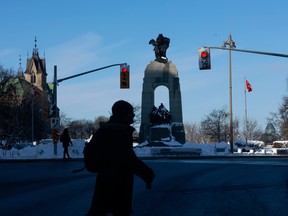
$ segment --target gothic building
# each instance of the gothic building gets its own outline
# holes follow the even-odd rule
[[[265,133],[261,135],[261,136],[260,140],[264,141],[266,145],[273,144],[274,141],[279,140],[280,136],[276,133],[276,130],[273,124],[272,123],[268,123],[265,129]]]
[[[36,43],[37,41],[35,37],[35,46],[31,57],[27,57],[26,67],[25,72],[21,66],[21,58],[19,59],[20,65],[16,76],[6,78],[1,81],[0,90],[0,120],[0,134],[12,134],[24,140],[38,140],[49,137],[51,132],[49,112],[49,109],[51,105],[52,92],[47,83],[46,62],[45,58],[40,58]]]
[[[30,83],[42,91],[45,90],[47,90],[47,79],[46,66],[46,62],[45,58],[41,59],[39,56],[38,50],[36,42],[37,42],[36,37],[35,40],[35,48],[33,49],[33,53],[31,58],[27,58],[26,69],[24,73],[25,79]]]
[[[21,56],[19,59],[19,67],[18,72],[16,77],[10,77],[0,89],[3,94],[1,94],[0,101],[7,104],[18,104],[25,98],[31,98],[35,96],[35,100],[39,103],[41,110],[46,111],[45,115],[49,115],[47,113],[51,103],[51,98],[53,93],[47,82],[46,62],[45,58],[40,58],[38,51],[37,44],[37,40],[35,37],[35,46],[33,50],[32,56],[30,58],[27,56],[26,68],[24,74],[21,65]],[[11,89],[13,89],[13,95],[14,100],[12,100],[11,93]]]

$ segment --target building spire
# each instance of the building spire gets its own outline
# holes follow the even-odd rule
[[[35,41],[34,39],[35,43],[35,46],[33,50],[33,55],[38,55],[37,41],[37,37],[35,35]]]
[[[22,63],[21,62],[22,58],[21,60],[21,55],[19,55],[19,66],[18,70],[17,77],[22,78],[24,78],[23,70],[21,65]]]
[[[21,63],[22,65],[21,60],[21,55],[19,55],[19,71],[21,69],[22,71]]]

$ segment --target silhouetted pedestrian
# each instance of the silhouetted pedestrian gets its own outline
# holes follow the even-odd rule
[[[98,150],[101,156],[102,164],[97,176],[95,189],[90,209],[87,215],[90,216],[105,216],[109,213],[111,213],[115,216],[130,216],[132,209],[132,196],[133,190],[134,174],[138,175],[146,183],[146,187],[150,189],[155,176],[152,170],[142,161],[137,157],[133,149],[133,139],[132,135],[135,129],[130,124],[132,125],[134,116],[133,106],[126,101],[120,100],[115,103],[112,107],[112,115],[108,122],[101,124],[99,129],[94,134],[90,142],[95,142],[96,145],[99,145]]]
[[[62,142],[63,150],[63,159],[66,159],[66,154],[67,156],[67,158],[70,159],[72,158],[69,156],[69,152],[68,149],[69,145],[73,145],[70,137],[68,128],[66,128],[62,131],[64,132],[60,135],[60,142]]]

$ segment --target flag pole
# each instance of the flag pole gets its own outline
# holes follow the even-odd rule
[[[246,91],[246,87],[247,89],[246,84],[246,77],[244,77],[244,89],[245,103],[245,136],[246,146],[247,144],[247,139],[248,131],[248,127],[247,120],[248,122],[247,117],[247,102],[246,93],[247,95]]]

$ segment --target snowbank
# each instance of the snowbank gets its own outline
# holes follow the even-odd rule
[[[271,148],[264,148],[247,152],[238,151],[236,146],[234,149],[236,150],[232,155],[230,152],[230,145],[224,142],[213,144],[206,144],[186,143],[182,145],[176,142],[172,143],[164,143],[168,146],[162,147],[146,147],[147,143],[143,143],[139,145],[135,145],[134,152],[140,157],[154,157],[165,156],[169,157],[194,156],[245,156],[280,155],[288,155],[288,148],[275,149]],[[17,149],[13,148],[10,150],[6,150],[0,149],[0,159],[52,159],[63,158],[63,151],[62,144],[58,142],[56,145],[50,140],[45,140],[39,144],[34,146],[30,145],[21,149]],[[72,158],[83,158],[83,149],[85,144],[85,140],[77,139],[72,140],[73,145],[69,147],[69,153]]]

